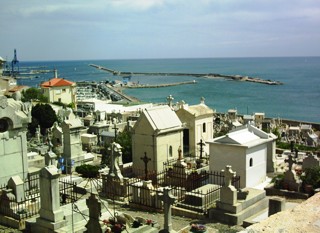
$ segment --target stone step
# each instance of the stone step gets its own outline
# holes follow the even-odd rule
[[[244,220],[242,226],[246,228],[247,227],[251,226],[251,225],[259,222],[267,218],[268,218],[268,213],[269,209],[267,208],[265,209],[264,209],[256,214]]]
[[[220,221],[224,223],[225,223],[233,225],[241,225],[245,219],[246,219],[267,208],[268,208],[268,200],[269,199],[265,198],[261,200],[260,200],[247,208],[237,213],[231,213],[221,209],[211,209],[209,212],[209,217],[212,219]]]

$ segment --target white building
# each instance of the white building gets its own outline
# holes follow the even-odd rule
[[[55,77],[50,80],[46,82],[44,82],[40,85],[43,93],[43,95],[47,97],[49,102],[61,102],[65,104],[69,104],[72,103],[76,104],[76,83],[67,80],[62,78],[58,78],[57,74],[57,70],[55,70]]]
[[[184,125],[183,136],[183,150],[185,155],[191,155],[197,157],[199,157],[200,152],[199,145],[201,139],[204,142],[210,139],[212,139],[213,135],[213,115],[215,111],[210,108],[204,103],[204,99],[202,99],[200,104],[190,106],[186,104],[182,103],[179,106],[179,108],[176,113],[181,121]],[[209,149],[206,145],[202,155],[209,154]]]
[[[168,106],[164,105],[165,106],[160,106],[144,109],[134,127],[133,126],[132,144],[133,169],[140,170],[144,170],[145,166],[144,162],[140,159],[146,154],[147,157],[151,159],[148,163],[148,171],[161,171],[163,168],[163,162],[171,159],[178,158],[178,152],[179,148],[182,148],[183,142],[183,129],[182,124],[175,112]]]
[[[231,165],[233,169],[241,178],[240,184],[241,188],[248,187],[253,187],[265,181],[267,172],[273,172],[274,170],[275,144],[276,136],[272,134],[269,134],[251,125],[248,125],[230,132],[226,135],[207,141],[210,146],[210,170],[215,171],[220,171],[225,168],[226,165]]]

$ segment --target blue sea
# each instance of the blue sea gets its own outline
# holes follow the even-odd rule
[[[99,60],[77,61],[19,62],[22,70],[26,67],[31,67],[35,69],[58,69],[59,77],[74,81],[104,81],[121,80],[121,77],[90,67],[89,64],[95,64],[119,71],[148,72],[170,72],[193,73],[217,73],[225,75],[239,75],[279,81],[284,85],[268,85],[255,83],[234,81],[223,79],[211,79],[182,76],[133,76],[131,81],[143,84],[161,84],[196,80],[197,84],[145,89],[127,89],[123,91],[130,96],[134,96],[143,101],[156,103],[165,102],[168,95],[172,95],[175,103],[183,100],[191,105],[199,103],[201,97],[205,97],[205,104],[219,112],[226,112],[230,109],[237,109],[239,114],[251,114],[257,112],[264,112],[267,117],[277,117],[301,121],[320,123],[320,57],[273,57],[268,58],[222,58],[176,59],[152,59],[130,60]],[[36,86],[53,77],[53,73],[40,74],[38,78],[22,79],[18,81],[20,85]]]

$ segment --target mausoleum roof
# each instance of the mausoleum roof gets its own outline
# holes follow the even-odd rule
[[[213,114],[214,112],[213,110],[206,105],[201,103],[201,104],[189,106],[184,106],[184,108],[183,109],[187,111],[193,115],[197,117],[198,116],[209,114]]]
[[[223,136],[216,138],[208,142],[214,142],[212,143],[235,145],[250,147],[264,143],[275,139],[277,138],[272,136],[274,135],[270,135],[255,127],[250,125],[248,125],[243,128],[233,131]]]
[[[161,106],[159,106],[145,109],[143,112],[146,117],[154,130],[162,130],[175,129],[182,128],[182,124],[180,120],[176,114],[169,106],[165,105]]]

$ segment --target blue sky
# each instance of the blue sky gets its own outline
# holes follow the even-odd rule
[[[97,59],[177,58],[212,57],[312,56],[320,56],[320,0],[183,0],[72,0],[54,0],[50,1],[38,0],[21,1],[17,0],[0,0],[0,56],[11,60],[13,56],[13,51],[16,47],[19,60],[74,60]]]

